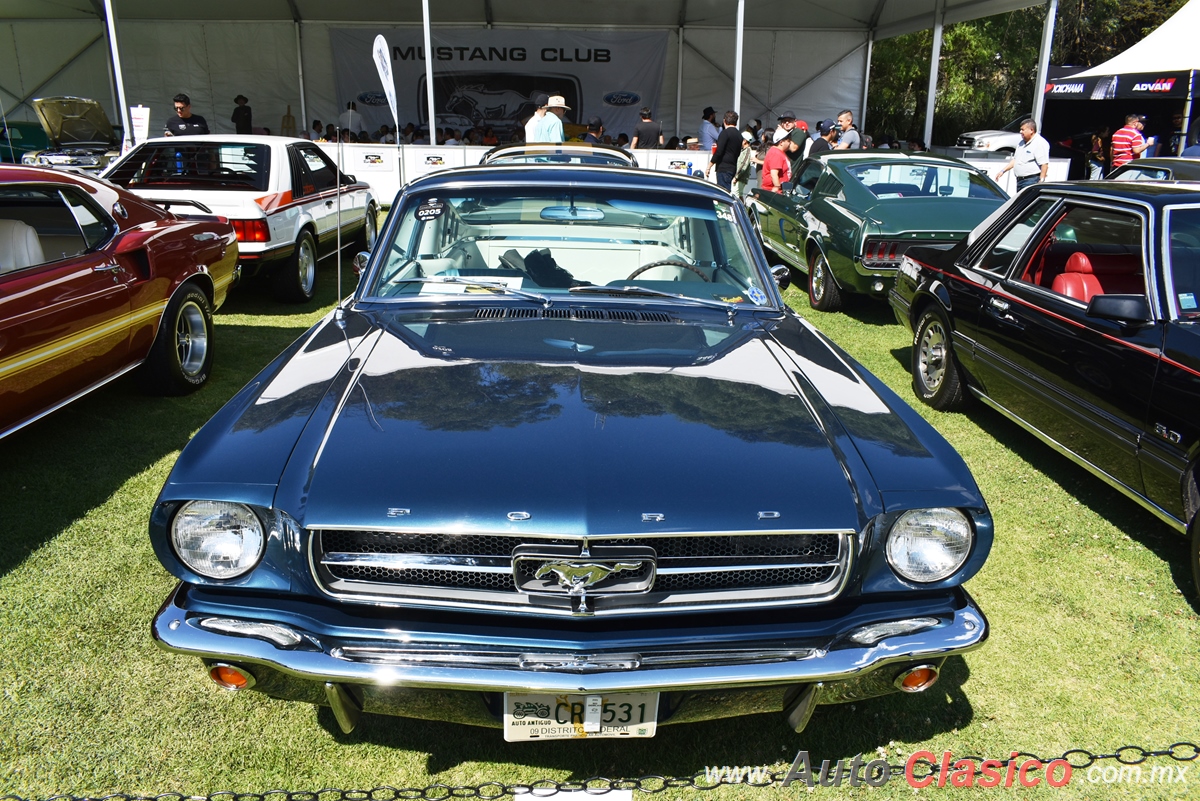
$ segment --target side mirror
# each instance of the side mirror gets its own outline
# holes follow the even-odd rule
[[[352,268],[357,278],[361,279],[367,268],[370,256],[370,252],[363,251],[355,254],[352,260]]]
[[[1119,294],[1095,295],[1089,302],[1086,313],[1090,317],[1110,320],[1126,326],[1135,326],[1147,324],[1150,320],[1150,312],[1145,296],[1141,295]]]
[[[357,178],[353,175],[346,174],[342,176],[344,177],[346,183],[357,183]]]
[[[771,273],[780,290],[786,290],[790,285],[791,281],[790,270],[787,266],[780,264],[771,267]]]

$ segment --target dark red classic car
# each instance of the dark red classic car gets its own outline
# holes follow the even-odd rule
[[[26,425],[88,392],[138,367],[146,389],[164,394],[183,394],[204,385],[212,366],[212,312],[223,303],[234,278],[238,252],[233,227],[224,219],[211,216],[182,217],[166,211],[104,181],[65,171],[0,165],[0,438]]]

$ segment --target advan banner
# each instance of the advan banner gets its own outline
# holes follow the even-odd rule
[[[479,30],[450,30],[432,35],[435,126],[461,129],[492,127],[502,140],[534,111],[534,94],[562,95],[570,109],[565,116],[566,127],[586,125],[590,117],[600,117],[608,134],[633,133],[641,106],[649,106],[657,117],[668,40],[666,32],[587,32],[552,30]],[[348,102],[355,102],[369,132],[390,121],[387,95],[380,90],[377,68],[372,58],[372,43],[379,29],[330,28],[330,36],[340,113]],[[401,127],[409,120],[418,126],[429,124],[423,32],[420,28],[391,28],[381,31],[390,47],[392,73]]]

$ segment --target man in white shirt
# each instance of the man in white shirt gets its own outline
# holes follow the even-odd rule
[[[565,98],[561,96],[552,96],[548,98],[547,112],[542,121],[542,137],[540,141],[555,143],[560,143],[565,140],[563,124],[563,119],[566,111],[571,109],[565,103]]]
[[[998,181],[1007,170],[1013,170],[1016,178],[1016,187],[1018,191],[1036,183],[1045,181],[1048,171],[1050,146],[1047,140],[1037,134],[1037,126],[1033,119],[1026,119],[1021,123],[1020,131],[1023,141],[1016,149],[1012,158],[1005,167],[998,172],[995,177]]]
[[[539,92],[531,96],[531,100],[535,107],[534,113],[526,122],[524,126],[525,134],[525,142],[530,143],[541,141],[540,136],[540,132],[542,121],[546,114],[546,108],[549,98],[547,94]]]
[[[348,130],[356,134],[363,129],[363,117],[357,112],[356,103],[352,101],[346,105],[347,110],[339,116],[339,127],[343,130]]]

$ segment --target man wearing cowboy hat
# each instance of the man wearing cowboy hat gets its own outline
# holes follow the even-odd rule
[[[542,137],[540,141],[556,143],[560,143],[565,140],[562,120],[565,112],[571,108],[566,106],[564,96],[550,96],[547,105],[547,113],[543,119],[542,126]]]

